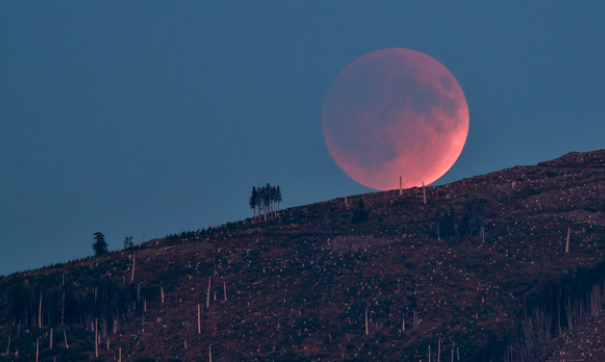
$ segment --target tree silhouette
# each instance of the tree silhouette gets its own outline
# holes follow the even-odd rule
[[[262,188],[261,197],[262,202],[263,206],[264,218],[265,222],[267,220],[268,208],[270,200],[270,195],[269,190],[270,186],[268,182],[266,187]]]
[[[354,210],[353,214],[352,223],[358,223],[367,222],[368,220],[368,211],[366,211],[364,205],[363,200],[361,197],[358,204],[358,207]]]
[[[132,241],[133,237],[131,236],[129,237],[125,237],[124,242],[124,249],[127,249],[133,247],[133,243]]]
[[[269,188],[270,192],[270,208],[272,217],[275,217],[276,206],[277,200],[277,195],[276,186],[275,188],[274,186]]]
[[[280,204],[282,201],[282,196],[279,185],[278,185],[276,189],[276,193],[277,209],[279,212],[280,208]]]
[[[101,232],[97,232],[92,235],[94,235],[94,239],[95,241],[92,246],[96,257],[97,256],[107,253],[108,249],[107,250],[108,245],[105,240],[105,236]]]
[[[252,194],[249,200],[249,205],[253,210],[253,220],[256,220],[256,207],[258,204],[258,195],[256,189],[256,187],[253,187],[252,192]]]
[[[249,205],[254,211],[254,219],[260,219],[263,214],[266,221],[269,216],[274,217],[279,208],[279,204],[282,200],[281,191],[279,187],[272,186],[268,183],[263,187],[253,187],[252,194],[249,200]],[[258,207],[258,213],[256,213],[256,207]]]

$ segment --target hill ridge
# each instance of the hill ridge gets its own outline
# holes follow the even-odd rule
[[[214,359],[224,361],[368,361],[375,360],[426,361],[430,345],[433,361],[439,350],[444,361],[453,353],[465,361],[514,360],[538,361],[558,350],[574,328],[601,310],[603,297],[605,234],[605,150],[570,154],[532,166],[518,166],[442,185],[426,187],[427,205],[423,203],[422,188],[370,193],[339,198],[281,210],[273,220],[254,222],[250,219],[152,240],[131,249],[35,271],[14,274],[0,278],[0,344],[7,344],[9,353],[0,360],[32,360],[37,339],[43,338],[42,360],[73,361],[95,358],[95,320],[102,340],[98,360],[115,360],[120,346],[125,360],[170,361],[208,360],[210,347]],[[369,220],[353,224],[359,198],[363,199]],[[49,348],[50,328],[55,329],[53,349]],[[71,348],[63,346],[63,330]],[[569,252],[565,251],[569,234]]]

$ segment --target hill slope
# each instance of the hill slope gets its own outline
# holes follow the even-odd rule
[[[372,193],[282,210],[274,219],[258,222],[248,220],[151,241],[128,250],[0,278],[0,347],[0,361],[22,361],[35,359],[37,340],[41,360],[72,361],[94,359],[97,348],[100,360],[116,360],[120,351],[124,361],[195,361],[212,359],[216,361],[427,361],[430,352],[431,360],[490,361],[542,360],[556,351],[559,357],[573,330],[601,312],[604,291],[605,209],[605,150],[572,154],[533,166],[516,167],[442,186]],[[605,360],[604,352],[594,352],[591,360]],[[368,218],[358,209],[361,198]],[[99,344],[95,347],[95,320]]]

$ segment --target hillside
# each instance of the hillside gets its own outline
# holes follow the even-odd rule
[[[432,361],[559,361],[575,354],[573,338],[588,339],[605,334],[603,324],[591,318],[600,314],[605,291],[605,150],[571,154],[533,166],[519,166],[441,186],[371,193],[281,210],[273,220],[253,222],[249,219],[209,229],[186,232],[146,242],[131,249],[0,278],[0,361],[35,361],[37,341],[41,361],[95,360],[95,320],[98,328],[99,361],[116,361],[121,350],[122,361],[208,361],[273,361],[428,361],[430,352]],[[603,348],[578,356],[585,361],[604,361]],[[368,218],[357,209],[362,198]]]

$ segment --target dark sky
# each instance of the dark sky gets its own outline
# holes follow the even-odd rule
[[[373,50],[396,47],[418,50],[436,58],[454,74],[465,93],[470,110],[470,130],[466,145],[456,165],[436,185],[517,165],[533,164],[571,152],[603,148],[605,143],[605,8],[600,1],[502,1],[497,5],[487,1],[378,1],[339,1],[0,1],[0,275],[91,255],[94,231],[105,233],[111,249],[119,249],[125,236],[133,236],[135,242],[242,219],[252,214],[247,204],[251,187],[268,183],[281,186],[285,208],[370,191],[347,177],[332,160],[323,141],[320,116],[324,97],[335,76],[351,61]]]

